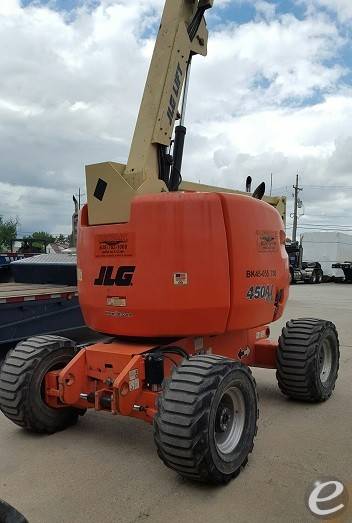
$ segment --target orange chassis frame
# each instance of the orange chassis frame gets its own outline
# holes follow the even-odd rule
[[[148,343],[144,344],[116,340],[106,343],[98,343],[81,349],[65,368],[48,372],[45,377],[45,402],[55,409],[69,406],[81,409],[92,408],[122,415],[134,417],[151,423],[157,411],[156,400],[161,390],[152,390],[146,386],[145,359],[149,352],[157,349],[159,345]],[[249,366],[276,369],[276,355],[278,343],[268,339],[271,331],[267,325],[259,328],[203,337],[187,337],[162,346],[165,353],[168,346],[181,348],[190,355],[210,353],[240,361]],[[164,361],[164,377],[170,376],[173,363],[165,356]],[[172,358],[180,360],[181,356],[172,354]]]

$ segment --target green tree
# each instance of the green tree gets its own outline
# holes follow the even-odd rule
[[[0,250],[9,250],[11,247],[11,240],[15,239],[17,234],[18,218],[12,218],[6,219],[0,215]]]
[[[70,242],[69,236],[63,235],[64,234],[60,234],[55,237],[55,243],[63,247],[68,247]]]
[[[51,243],[55,243],[55,237],[51,234],[47,232],[43,231],[39,231],[37,232],[33,232],[30,236],[26,236],[26,239],[38,240],[37,242],[33,242],[32,245],[34,248],[38,248],[44,251],[44,242],[47,244]]]
[[[35,232],[31,234],[31,238],[34,239],[38,239],[48,241],[46,242],[51,243],[55,242],[55,236],[47,232],[41,231],[39,232]]]

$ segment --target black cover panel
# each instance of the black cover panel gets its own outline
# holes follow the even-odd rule
[[[11,268],[15,282],[22,283],[46,283],[62,285],[77,285],[76,265],[76,256],[69,254],[44,254],[16,261],[11,263]]]

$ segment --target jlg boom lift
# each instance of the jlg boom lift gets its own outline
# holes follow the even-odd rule
[[[111,162],[88,166],[86,170],[88,202],[80,214],[78,250],[78,273],[80,302],[87,326],[112,337],[108,341],[79,349],[68,339],[50,336],[35,337],[20,343],[9,353],[1,368],[0,383],[0,406],[4,414],[15,423],[31,431],[52,433],[70,426],[89,408],[140,419],[153,424],[158,454],[166,465],[186,477],[214,483],[226,483],[245,466],[257,431],[258,405],[256,385],[249,366],[277,369],[278,386],[285,395],[298,400],[320,402],[328,399],[334,388],[338,370],[339,348],[335,326],[329,321],[308,318],[288,322],[278,342],[269,339],[269,324],[281,317],[288,297],[289,274],[282,218],[275,208],[260,199],[263,191],[258,190],[253,197],[201,186],[181,184],[181,161],[186,130],[184,124],[191,60],[195,54],[206,55],[208,35],[204,18],[205,11],[213,6],[213,0],[167,0],[158,35],[130,152],[127,166]],[[174,121],[179,118],[173,142]]]

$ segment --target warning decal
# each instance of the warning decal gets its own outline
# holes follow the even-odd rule
[[[121,234],[98,235],[96,236],[95,254],[97,257],[124,256],[133,256],[135,251],[134,238],[134,233],[119,233]]]
[[[279,239],[277,231],[257,231],[257,246],[258,252],[274,252],[278,251],[279,247]]]

